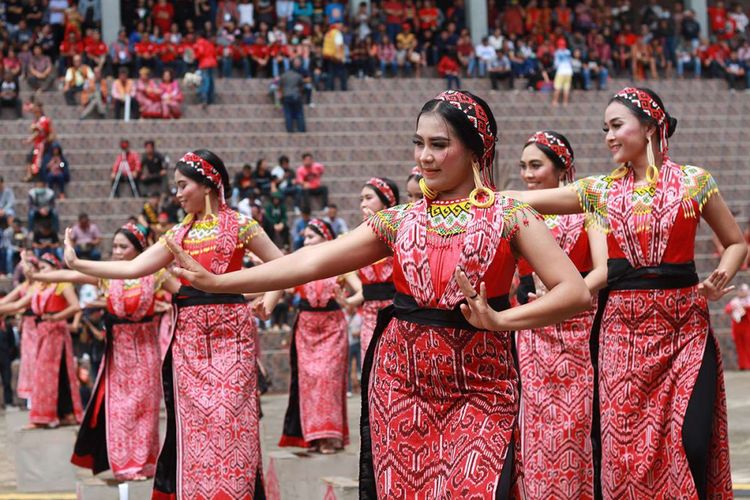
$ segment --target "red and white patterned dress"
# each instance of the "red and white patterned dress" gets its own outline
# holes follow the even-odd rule
[[[73,351],[72,339],[65,320],[59,321],[41,321],[37,322],[38,347],[34,371],[32,391],[32,407],[29,414],[29,419],[32,424],[58,424],[61,417],[68,413],[73,413],[77,422],[81,422],[83,412]],[[69,306],[62,292],[68,287],[73,287],[70,283],[54,283],[38,288],[32,297],[31,306],[34,313],[39,317],[45,314],[52,314],[60,312]],[[67,378],[67,384],[60,383],[60,377]]]
[[[256,362],[255,323],[242,296],[231,294],[209,294],[198,291],[185,284],[173,298],[176,311],[172,340],[164,361],[162,376],[168,417],[167,434],[158,460],[153,499],[213,499],[217,498],[250,499],[263,497],[259,427]],[[224,206],[216,218],[193,222],[191,215],[169,232],[176,242],[203,265],[215,273],[221,274],[241,269],[247,245],[261,230],[256,222]]]
[[[394,253],[395,306],[384,311],[363,366],[363,405],[360,498],[493,498],[497,495],[521,494],[518,420],[519,388],[510,332],[478,331],[466,323],[457,307],[464,298],[452,274],[459,265],[474,286],[485,280],[489,299],[493,307],[509,307],[507,296],[516,265],[510,244],[520,224],[532,213],[526,205],[498,195],[494,205],[486,209],[475,208],[468,200],[429,203],[425,200],[380,211],[366,222]]]
[[[601,431],[601,485],[604,498],[696,498],[700,497],[683,440],[706,436],[706,448],[695,460],[705,462],[705,496],[714,499],[732,498],[727,427],[726,399],[718,344],[710,328],[707,300],[698,293],[694,262],[695,236],[702,207],[718,189],[709,172],[693,166],[680,166],[670,161],[662,165],[656,186],[635,189],[632,170],[622,176],[610,175],[585,178],[573,184],[584,209],[608,232],[609,269],[608,278],[611,291],[604,307],[599,340],[599,384]],[[715,395],[713,401],[691,399],[704,366],[713,366],[714,377],[701,385]],[[689,407],[708,414],[699,426],[685,422]]]
[[[594,480],[591,433],[594,374],[590,354],[589,338],[595,312],[591,310],[579,314],[563,322],[538,329],[518,331],[517,341],[521,386],[522,456],[524,467],[524,481],[527,499],[592,499],[594,495]],[[545,217],[545,221],[561,247],[583,275],[593,268],[584,214]],[[531,276],[532,269],[524,259],[520,259],[518,267],[520,276]]]
[[[92,469],[95,474],[110,468],[117,480],[131,480],[138,477],[150,477],[154,476],[159,447],[159,411],[161,399],[161,359],[158,334],[158,318],[154,317],[155,297],[167,275],[163,270],[154,275],[138,279],[118,280],[101,280],[99,288],[107,299],[107,314],[105,321],[107,332],[107,349],[101,365],[91,401],[88,405],[71,460],[76,465]]]
[[[19,398],[29,399],[33,391],[33,384],[36,360],[39,340],[37,328],[37,319],[30,307],[22,314],[21,327],[21,341],[20,352],[21,356],[17,386],[17,394]],[[29,286],[29,282],[25,282],[22,286],[22,298],[32,294],[38,289],[38,285]]]
[[[298,317],[295,324],[290,354],[292,369],[289,403],[284,421],[284,427],[279,446],[309,447],[315,440],[331,438],[340,440],[348,445],[349,434],[347,416],[346,398],[348,349],[347,323],[344,315],[335,301],[338,279],[334,277],[305,284],[295,289],[301,298]]]
[[[364,358],[376,325],[378,312],[392,303],[392,298],[395,291],[392,280],[393,268],[393,257],[388,257],[378,262],[360,269],[357,274],[363,286],[363,293],[366,299],[361,308],[362,324],[360,334],[360,344],[361,360]],[[368,297],[372,296],[379,297],[390,294],[390,297],[381,299]]]

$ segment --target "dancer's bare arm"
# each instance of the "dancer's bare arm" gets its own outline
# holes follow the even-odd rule
[[[551,214],[562,215],[567,214],[582,213],[582,209],[579,202],[578,196],[574,188],[570,185],[558,188],[534,190],[528,191],[504,191],[500,193],[507,197],[516,199],[526,203],[533,207],[536,211],[542,214]]]
[[[357,228],[335,240],[301,249],[293,253],[255,267],[221,275],[214,275],[208,271],[171,240],[166,240],[170,250],[174,253],[176,262],[179,267],[173,270],[175,275],[187,279],[194,287],[210,292],[233,293],[252,293],[286,289],[312,281],[340,275],[353,271],[390,255],[390,250],[367,225],[363,224]]]
[[[72,269],[91,276],[102,278],[119,279],[138,278],[152,274],[169,265],[172,260],[172,256],[168,249],[162,244],[153,245],[133,259],[128,261],[96,261],[79,259],[76,255],[71,235],[71,229],[67,228],[65,235],[65,250],[64,255],[67,266]]]

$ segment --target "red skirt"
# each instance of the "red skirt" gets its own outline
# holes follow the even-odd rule
[[[189,304],[177,302],[173,338],[163,365],[162,376],[168,416],[165,443],[159,456],[152,499],[172,499],[179,498],[201,500],[224,498],[245,500],[263,497],[259,429],[256,362],[255,324],[242,297],[232,295],[230,303],[209,303],[198,301]],[[212,296],[199,294],[199,299]],[[216,300],[224,300],[220,295]]]
[[[29,421],[34,424],[57,424],[63,415],[58,415],[58,407],[64,407],[72,412],[80,424],[83,412],[79,389],[79,385],[73,353],[72,339],[65,321],[42,321],[37,324],[37,334],[39,338],[37,355],[34,370],[32,397],[32,407],[29,414]],[[61,393],[68,401],[59,401]],[[67,378],[67,385],[62,381],[61,377]]]
[[[392,299],[390,300],[370,300],[364,302],[361,309],[362,323],[360,334],[360,346],[361,360],[364,360],[367,349],[371,341],[377,321],[378,312],[388,306],[392,303]]]
[[[694,401],[711,412],[710,443],[707,450],[707,497],[714,499],[732,498],[727,422],[726,399],[721,361],[716,340],[710,329],[707,303],[694,286],[680,289],[612,291],[604,309],[599,344],[599,377],[602,460],[601,480],[604,498],[697,499],[698,495],[683,441],[683,425],[690,400],[710,342],[716,358],[709,361],[716,366],[717,377],[708,383],[716,386],[712,410],[709,401]],[[705,432],[709,429],[688,429],[688,433]]]
[[[340,440],[347,445],[349,440],[346,399],[346,386],[348,350],[347,324],[342,310],[330,311],[300,311],[294,330],[291,357],[291,362],[293,366],[289,405],[279,446],[309,447],[314,440],[330,438]]]
[[[362,498],[373,498],[372,483],[378,498],[491,498],[507,484],[515,498],[521,495],[521,473],[518,421],[519,394],[511,334],[507,332],[488,332],[424,325],[391,318],[392,307],[381,313],[373,341],[376,347],[368,353],[363,370],[363,383],[367,389],[363,403],[362,435],[364,452],[361,459],[360,492]],[[512,467],[505,467],[507,457],[511,458]]]
[[[528,499],[592,499],[594,495],[594,477],[591,436],[594,372],[591,361],[589,339],[595,311],[589,311],[578,315],[559,324],[539,329],[520,331],[518,335],[518,350],[521,385],[521,408],[522,450],[525,490]]]
[[[110,468],[117,480],[131,480],[138,476],[153,477],[159,450],[159,413],[162,390],[160,373],[161,363],[158,341],[158,320],[152,319],[138,323],[107,321],[107,351],[103,359],[91,402],[88,406],[76,442],[72,463],[92,469],[95,474]]]
[[[21,358],[17,386],[17,393],[20,398],[29,399],[32,394],[36,360],[38,348],[39,338],[37,331],[37,318],[33,315],[23,315],[21,323]]]

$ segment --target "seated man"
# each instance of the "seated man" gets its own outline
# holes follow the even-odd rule
[[[10,108],[14,110],[17,119],[22,119],[22,104],[19,93],[20,91],[18,81],[11,72],[6,71],[0,84],[0,107],[5,108]]]
[[[75,246],[76,254],[81,258],[92,260],[101,260],[101,255],[100,247],[102,240],[102,236],[100,231],[96,224],[90,222],[88,215],[85,213],[81,213],[78,218],[78,223],[72,229],[72,239]]]
[[[72,66],[67,69],[65,75],[63,88],[66,102],[69,106],[79,104],[80,94],[84,91],[84,87],[93,88],[94,82],[94,74],[90,67],[82,63],[82,56],[77,53],[73,58]]]

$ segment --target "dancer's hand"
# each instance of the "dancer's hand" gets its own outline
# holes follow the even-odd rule
[[[215,275],[207,270],[181,247],[174,242],[170,237],[165,237],[164,240],[168,248],[173,253],[175,265],[169,270],[176,278],[182,278],[190,282],[192,286],[201,290],[208,291],[213,291],[217,284]]]
[[[72,228],[68,227],[65,231],[64,244],[64,260],[66,265],[71,269],[75,269],[78,259],[76,254],[73,240],[72,235]]]
[[[271,316],[272,311],[267,306],[266,299],[266,295],[264,294],[253,300],[252,305],[252,310],[254,315],[263,321],[267,321]]]
[[[530,302],[539,298],[540,298],[548,292],[546,287],[543,282],[539,278],[536,273],[532,273],[533,278],[535,286],[535,292],[529,292],[527,295],[529,303]]]
[[[460,309],[467,321],[475,327],[481,330],[496,331],[503,330],[497,318],[497,312],[492,309],[487,303],[486,290],[486,286],[484,282],[480,283],[480,288],[478,293],[470,283],[465,273],[461,269],[457,268],[454,274],[456,280],[468,304],[461,304]]]
[[[735,286],[726,286],[729,280],[727,273],[723,270],[717,269],[711,273],[711,275],[698,285],[698,292],[709,300],[716,301],[728,293],[734,290]]]
[[[361,208],[363,216],[363,220],[367,220],[376,213],[373,210],[368,207],[363,207],[362,210]]]

